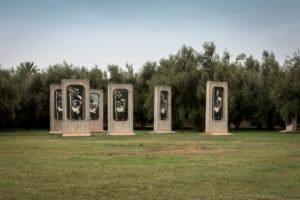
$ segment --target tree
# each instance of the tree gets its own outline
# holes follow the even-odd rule
[[[97,65],[89,71],[89,77],[88,75],[90,82],[90,87],[96,89],[102,89],[106,90],[106,81],[107,77],[105,77],[105,73],[100,69],[99,69]]]
[[[151,62],[147,61],[143,66],[139,74],[138,73],[137,81],[135,85],[135,97],[134,101],[135,105],[135,121],[142,126],[146,126],[146,123],[151,123],[153,120],[153,101],[154,103],[153,94],[153,87],[152,90],[149,83],[153,76],[155,76],[157,68],[158,67],[156,62]]]
[[[14,77],[10,74],[8,70],[2,70],[0,68],[0,117],[0,127],[10,127],[15,125],[16,115],[16,109],[18,109],[20,96],[19,97],[17,86],[17,81],[15,81]]]
[[[125,81],[125,77],[123,75],[121,68],[118,67],[120,66],[114,65],[108,65],[109,81],[111,82],[120,83],[124,83]]]
[[[273,88],[272,97],[277,109],[281,115],[284,120],[286,124],[290,124],[293,118],[297,117],[300,112],[300,49],[294,53],[294,55],[286,59],[284,66],[284,71],[281,71],[277,81],[275,83],[275,87]]]
[[[259,95],[260,100],[257,118],[265,124],[268,129],[273,129],[277,120],[278,120],[279,116],[279,114],[276,109],[274,102],[271,98],[271,92],[273,89],[274,84],[278,77],[280,73],[279,72],[279,65],[275,58],[275,56],[272,52],[264,51],[261,66],[261,73],[263,84],[262,92],[260,96]]]
[[[17,75],[22,78],[26,78],[31,75],[36,74],[39,70],[36,65],[32,62],[22,62],[17,68]]]
[[[300,55],[299,50],[291,57],[287,58],[282,69],[272,52],[263,51],[261,63],[253,57],[243,53],[237,56],[235,61],[231,62],[230,53],[226,50],[221,57],[216,52],[216,45],[212,42],[205,42],[201,53],[191,47],[183,46],[176,53],[161,59],[157,63],[148,61],[144,64],[139,72],[135,72],[132,65],[126,64],[124,70],[116,65],[108,65],[107,71],[101,69],[96,66],[89,70],[83,66],[78,66],[65,62],[49,66],[46,70],[42,71],[32,62],[23,62],[14,70],[0,70],[0,126],[39,127],[49,127],[49,85],[54,83],[59,84],[62,79],[90,79],[90,89],[103,89],[105,94],[107,82],[133,84],[134,90],[134,114],[136,123],[143,126],[153,121],[154,86],[159,85],[170,85],[172,89],[172,119],[174,128],[191,126],[204,131],[206,94],[206,84],[208,80],[221,81],[227,81],[229,85],[229,121],[238,128],[243,120],[258,128],[266,127],[271,129],[282,124],[282,118],[287,124],[300,112],[300,66]],[[104,98],[104,120],[106,120],[106,98]]]
[[[212,42],[205,42],[203,45],[204,52],[200,54],[200,58],[199,56],[200,61],[200,65],[206,72],[208,76],[208,80],[213,80],[214,72],[216,66],[218,61],[218,56],[215,52],[216,47],[214,43]]]
[[[172,119],[174,127],[180,127],[186,124],[191,124],[200,125],[193,120],[200,118],[194,116],[200,114],[199,107],[200,103],[197,97],[197,86],[200,80],[200,70],[198,69],[199,65],[199,55],[193,48],[184,46],[174,55],[170,55],[168,59],[161,59],[159,65],[155,74],[149,82],[151,90],[151,96],[148,97],[148,103],[150,98],[153,105],[153,100],[154,86],[159,85],[170,85],[172,88]]]

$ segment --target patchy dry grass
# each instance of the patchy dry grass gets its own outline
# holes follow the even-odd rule
[[[143,131],[137,131],[137,136],[123,137],[119,136],[113,137],[104,135],[85,138],[63,138],[59,136],[48,135],[46,131],[0,132],[0,199],[227,199],[300,199],[300,134],[281,134],[273,132],[238,132],[231,136],[207,136],[191,131],[181,131],[171,135],[163,135],[149,134]]]
[[[223,153],[231,151],[233,151],[233,149],[227,148],[229,149],[221,148],[203,147],[189,147],[183,146],[185,147],[173,147],[157,149],[152,151],[151,153],[166,154],[182,154],[186,155],[193,154],[200,154],[219,153]]]

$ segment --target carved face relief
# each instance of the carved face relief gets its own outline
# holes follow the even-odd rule
[[[223,98],[224,88],[220,87],[214,87],[213,90],[212,103],[212,107],[213,111],[212,112],[212,116],[213,120],[221,120],[223,117]]]
[[[124,89],[115,89],[113,92],[113,119],[116,121],[126,121],[128,118],[128,90]]]
[[[70,120],[83,120],[84,118],[84,103],[85,105],[84,98],[84,90],[83,86],[77,85],[71,85],[67,87],[67,118]]]
[[[96,93],[90,93],[90,119],[93,120],[98,120],[99,118],[99,95]]]
[[[168,91],[161,91],[160,94],[160,119],[162,120],[166,120],[168,117]]]
[[[58,120],[62,120],[62,93],[61,89],[56,89],[54,93],[54,99],[55,97],[54,101],[55,105],[54,107],[55,119]]]

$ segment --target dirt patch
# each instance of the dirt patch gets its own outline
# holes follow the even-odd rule
[[[163,153],[170,154],[168,153],[179,154],[199,154],[204,153],[202,154],[209,153],[222,153],[234,151],[231,149],[220,148],[202,147],[171,147],[169,148],[165,148],[154,150],[152,150],[152,152],[157,153]]]

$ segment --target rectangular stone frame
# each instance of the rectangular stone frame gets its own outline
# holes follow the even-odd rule
[[[211,135],[231,135],[228,131],[228,83],[226,82],[212,81],[208,81],[206,87],[206,102],[205,123],[205,133]],[[213,120],[212,111],[213,113],[212,105],[213,89],[216,87],[220,87],[224,89],[223,94],[223,118],[220,120]]]
[[[153,133],[174,133],[174,131],[172,131],[172,94],[171,87],[169,86],[155,86],[154,95],[154,116]],[[167,115],[167,119],[163,120],[161,120],[160,113],[160,95],[162,91],[164,91],[168,92],[168,103],[167,101],[168,108]]]
[[[99,95],[99,116],[98,120],[91,120],[90,118],[90,131],[94,133],[100,133],[104,132],[103,127],[103,101],[104,99],[103,90],[99,90],[91,89],[89,93],[95,93]]]
[[[108,120],[108,135],[135,135],[133,129],[133,88],[132,84],[117,84],[109,83],[107,87],[107,100],[108,110],[107,114]],[[113,118],[113,91],[116,89],[124,89],[128,91],[128,119],[125,121],[115,121]]]
[[[90,123],[89,102],[89,90],[90,92],[89,85],[89,80],[85,79],[62,79],[61,84],[62,94],[63,114],[63,119],[62,128],[63,136],[89,136],[91,135],[90,130]],[[85,107],[84,112],[85,119],[83,120],[68,120],[67,117],[67,104],[66,100],[67,92],[67,87],[71,85],[78,85],[83,86],[84,90]]]
[[[62,124],[63,120],[57,120],[55,117],[54,109],[55,107],[55,102],[54,98],[55,92],[57,89],[61,89],[61,85],[57,84],[50,84],[50,102],[49,110],[50,116],[50,129],[49,133],[52,134],[62,134]],[[64,110],[63,111],[64,113]]]

